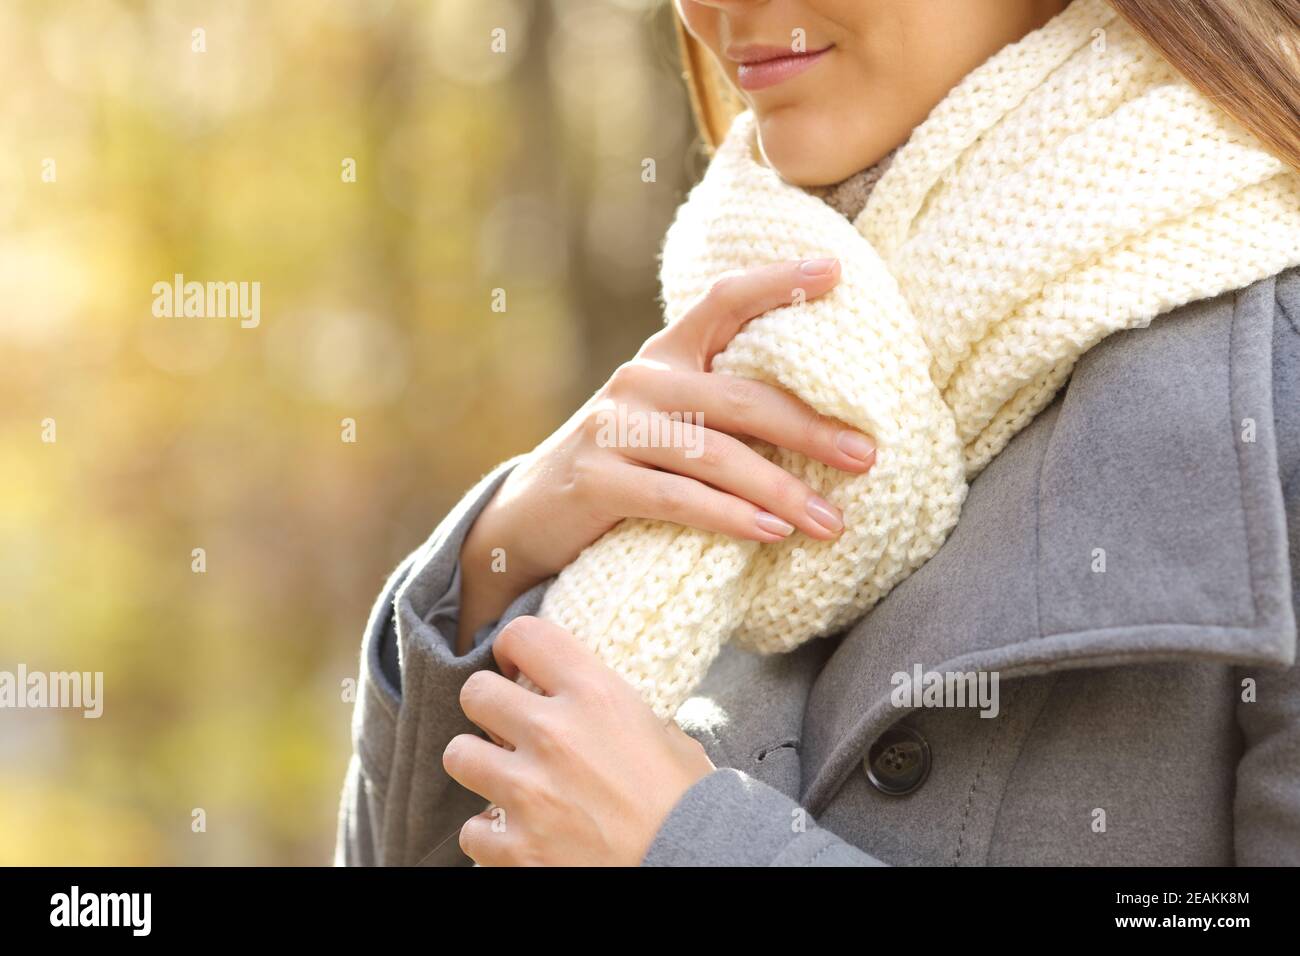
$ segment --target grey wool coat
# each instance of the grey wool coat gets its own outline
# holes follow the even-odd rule
[[[650,865],[1300,864],[1300,668],[1295,667],[1300,525],[1300,269],[1237,292],[1180,308],[1143,329],[1117,333],[1083,356],[1067,386],[973,483],[960,521],[941,551],[844,634],[771,658],[726,649],[677,718],[719,767],[686,792],[660,828],[643,862]],[[509,462],[485,478],[391,577],[372,614],[364,640],[352,756],[342,795],[336,862],[352,864],[465,864],[457,831],[485,802],[446,777],[440,755],[451,736],[476,729],[459,710],[458,690],[470,672],[491,666],[494,635],[510,617],[537,610],[545,584],[522,596],[464,657],[450,650],[459,591],[458,552],[467,529],[511,466]],[[996,707],[902,693],[897,675],[931,672],[998,679]]]

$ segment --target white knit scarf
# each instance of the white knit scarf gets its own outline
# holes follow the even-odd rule
[[[836,541],[818,542],[796,533],[783,542],[763,545],[657,521],[626,520],[583,552],[548,589],[541,613],[585,640],[666,719],[676,712],[727,640],[759,652],[779,652],[845,628],[936,553],[955,524],[970,480],[1053,398],[1081,354],[1114,331],[1139,327],[1177,306],[1240,288],[1300,263],[1300,177],[1190,87],[1102,0],[1076,0],[1064,12],[968,75],[911,135],[852,222],[755,159],[753,115],[741,114],[668,232],[660,271],[667,318],[673,322],[725,271],[786,259],[834,256],[842,261],[842,281],[825,297],[773,311],[749,323],[714,362],[714,370],[779,385],[820,411],[874,436],[878,461],[866,476],[850,475],[791,452],[760,445],[762,452],[843,510],[846,529]]]

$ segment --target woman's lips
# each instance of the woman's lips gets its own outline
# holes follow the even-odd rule
[[[775,55],[731,56],[740,61],[737,70],[737,84],[746,91],[756,91],[776,85],[811,68],[832,47],[828,46],[820,50],[803,53],[792,53],[787,50]]]

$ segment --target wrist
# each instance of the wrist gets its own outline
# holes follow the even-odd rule
[[[485,507],[469,530],[461,547],[462,582],[473,584],[483,594],[503,593],[508,591],[518,594],[545,579],[549,575],[532,562],[514,533],[515,524],[494,499]]]
[[[510,526],[509,522],[498,522],[498,512],[489,504],[471,527],[462,545],[460,553],[461,583],[460,604],[456,641],[456,653],[463,655],[471,649],[474,636],[482,627],[500,618],[513,600],[546,577],[531,569],[526,561],[522,560],[514,540],[508,533]]]

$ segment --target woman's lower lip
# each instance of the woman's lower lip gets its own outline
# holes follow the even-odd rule
[[[822,50],[811,53],[797,54],[749,64],[739,64],[737,72],[737,84],[746,91],[755,91],[776,85],[807,70],[832,48],[828,47]]]

